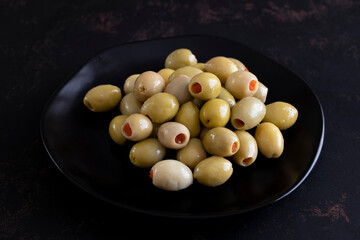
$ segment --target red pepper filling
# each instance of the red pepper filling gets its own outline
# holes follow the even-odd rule
[[[132,130],[129,124],[130,123],[126,123],[123,127],[123,131],[127,136],[131,136],[132,134]]]
[[[181,133],[179,134],[175,137],[175,141],[177,144],[181,144],[185,141],[186,137],[185,134]]]
[[[202,86],[198,83],[194,83],[191,87],[191,91],[196,94],[200,93],[202,90]]]

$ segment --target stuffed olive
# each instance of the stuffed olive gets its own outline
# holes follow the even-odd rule
[[[84,105],[90,110],[94,112],[104,112],[112,110],[114,107],[118,106],[122,96],[121,94],[121,90],[116,86],[108,84],[104,85],[99,85],[89,90],[86,94],[83,100]]]
[[[221,56],[218,56],[213,58],[206,62],[205,67],[206,71],[215,74],[220,80],[222,84],[225,84],[227,78],[234,72],[238,71],[238,69],[235,63],[229,59],[225,57]]]
[[[224,127],[228,122],[230,118],[231,112],[230,106],[229,105],[225,100],[221,99],[211,99],[204,104],[200,110],[200,120],[204,126],[208,128],[219,127]]]
[[[138,167],[144,168],[148,168],[153,166],[156,163],[163,159],[166,153],[166,148],[155,138],[147,138],[147,139],[140,141],[133,145],[130,151],[129,156],[131,163]]]
[[[111,138],[116,144],[123,145],[126,141],[126,139],[122,133],[121,128],[121,127],[127,116],[123,115],[119,115],[119,116],[114,117],[111,121],[108,128],[109,134]]]
[[[233,155],[241,148],[241,144],[238,137],[234,132],[227,128],[223,127],[214,127],[216,128],[209,129],[202,139],[202,142],[204,147],[207,152],[213,155],[218,156],[228,157]]]
[[[272,123],[268,122],[264,122],[257,126],[254,137],[255,137],[259,150],[265,157],[270,158],[276,158],[280,157],[284,149],[284,140],[281,132],[279,128]]]
[[[158,131],[157,135],[160,142],[162,144],[166,147],[172,149],[180,149],[184,147],[188,144],[190,137],[190,133],[186,126],[180,123],[176,122],[166,122],[161,125]]]
[[[247,71],[243,71],[239,70],[231,74],[227,79],[225,83],[225,88],[237,99],[241,99],[246,97],[253,96],[256,92],[258,88],[258,80],[256,76],[254,74]]]
[[[177,69],[181,67],[192,65],[196,64],[198,62],[195,55],[188,49],[184,48],[180,48],[182,49],[178,49],[170,53],[167,57],[165,61],[165,68],[168,68],[176,70]]]
[[[140,113],[141,105],[142,107],[142,102],[141,102],[136,98],[134,93],[133,92],[129,92],[131,93],[126,94],[122,99],[119,107],[122,114],[127,116],[132,114],[135,113]]]
[[[266,108],[263,102],[257,98],[253,97],[246,97],[237,102],[232,109],[231,116],[231,123],[234,128],[238,130],[248,130],[254,127],[260,123],[263,119],[266,113]]]
[[[171,80],[165,88],[164,92],[169,93],[175,96],[177,99],[180,105],[181,105],[186,102],[191,100],[192,98],[188,90],[188,86],[190,79],[188,76],[184,75],[180,75]]]
[[[191,138],[186,146],[178,151],[177,154],[177,160],[183,163],[193,169],[199,162],[207,157],[207,155],[205,150],[200,139],[196,138]]]
[[[246,131],[242,130],[237,130],[239,131],[235,131],[235,133],[239,139],[240,143],[240,147],[237,153],[236,153],[232,156],[232,160],[241,166],[246,167],[252,164],[253,164],[257,157],[258,153],[258,149],[257,144],[255,139],[251,134]]]
[[[191,95],[195,98],[197,98],[203,100],[207,100],[215,98],[219,95],[221,88],[221,83],[218,77],[212,73],[204,72],[205,73],[200,73],[193,77],[190,81],[189,86],[188,84],[188,89]]]
[[[134,113],[127,117],[123,123],[121,127],[122,135],[123,133],[124,137],[132,141],[139,141],[145,139],[151,135],[153,128],[152,122],[149,119],[149,118],[143,115],[138,113]]]
[[[155,94],[163,91],[165,87],[165,82],[161,75],[155,72],[151,71],[148,71],[141,73],[136,80],[134,84],[134,87],[133,92],[134,92],[137,99],[141,102],[143,102],[150,97]]]
[[[281,130],[285,130],[294,125],[298,117],[298,112],[296,108],[292,105],[288,103],[279,101],[266,105],[266,114],[263,120],[265,122],[270,122],[274,124]]]

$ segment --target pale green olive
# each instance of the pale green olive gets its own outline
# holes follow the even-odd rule
[[[177,160],[184,163],[192,169],[202,160],[206,158],[207,155],[205,150],[200,139],[196,138],[191,138],[186,146],[178,151],[177,154]]]
[[[239,70],[231,74],[227,79],[225,83],[225,88],[237,99],[241,99],[246,97],[253,96],[256,92],[258,88],[258,80],[256,76],[254,74],[247,71],[243,71]]]
[[[255,137],[259,150],[265,157],[270,158],[276,158],[280,157],[284,149],[284,141],[283,136],[279,128],[277,127],[272,123],[268,122],[264,122],[257,126],[254,137]]]
[[[190,79],[188,76],[184,75],[180,75],[171,80],[165,88],[164,92],[169,93],[175,96],[177,99],[180,105],[181,105],[186,102],[191,100],[192,98],[188,90],[188,86]]]
[[[214,127],[216,128],[209,129],[202,139],[202,142],[204,147],[207,152],[213,155],[218,156],[228,157],[233,155],[241,148],[241,144],[237,136],[234,132],[227,128],[223,127]]]
[[[185,48],[180,48],[182,49],[178,49],[170,53],[167,57],[165,61],[165,68],[176,69],[186,66],[193,65],[197,63],[197,60],[195,56],[190,50]]]
[[[257,90],[253,96],[254,97],[258,98],[259,99],[264,103],[266,102],[266,100],[268,93],[268,89],[263,83],[259,82],[258,81],[259,86],[258,84],[258,88]]]
[[[231,112],[229,104],[224,100],[222,99],[212,99],[210,100],[209,100],[204,104],[200,110],[200,120],[205,127],[209,128],[220,127],[224,127],[228,122],[229,121]]]
[[[263,119],[266,113],[266,108],[263,102],[257,98],[253,97],[246,97],[237,102],[232,109],[231,116],[231,123],[234,128],[238,130],[248,130],[254,127],[260,123]]]
[[[201,161],[195,166],[194,171],[194,177],[200,184],[213,187],[218,186],[223,184],[232,176],[233,170],[232,163],[228,160],[222,157],[214,156],[205,159]]]
[[[156,138],[147,138],[147,139],[140,141],[133,145],[130,151],[129,156],[130,161],[137,167],[146,168],[152,167],[153,165],[163,159],[166,153],[166,148],[162,145],[160,143]]]
[[[251,134],[246,131],[242,130],[237,130],[239,131],[235,131],[235,133],[239,139],[240,143],[240,147],[237,153],[236,153],[232,156],[232,160],[241,166],[246,167],[252,164],[253,164],[257,157],[258,153],[258,149],[257,144],[255,139]]]
[[[134,84],[138,76],[140,76],[140,74],[132,74],[134,75],[130,75],[125,81],[123,89],[126,95],[127,94],[131,92],[133,92]]]
[[[126,139],[133,141],[139,141],[148,138],[152,132],[153,128],[153,126],[149,118],[143,115],[138,113],[134,113],[127,117],[124,121],[121,127],[122,134],[123,134]]]
[[[190,133],[186,126],[180,123],[176,122],[166,122],[161,125],[157,133],[159,142],[165,146],[166,147],[172,149],[180,149],[186,146],[188,143],[190,139]]]
[[[137,99],[141,102],[143,102],[150,97],[155,94],[163,91],[165,87],[165,82],[161,75],[155,72],[151,71],[147,71],[142,73],[141,73],[135,81],[133,91]]]
[[[112,110],[114,107],[118,106],[122,96],[121,95],[121,90],[116,86],[108,84],[104,85],[99,85],[89,90],[86,94],[83,100],[84,105],[90,110],[94,112],[104,112]]]
[[[181,106],[176,116],[175,117],[175,121],[181,123],[187,127],[190,133],[190,137],[196,137],[200,134],[201,126],[199,116],[199,110],[196,106],[195,104],[190,101]]]
[[[171,120],[177,113],[179,109],[179,103],[177,99],[174,95],[167,93],[157,93],[146,100],[143,104],[141,108],[141,113],[144,115],[148,116],[151,120],[152,122],[157,123],[162,123]]]
[[[266,114],[263,120],[265,122],[270,122],[274,124],[281,130],[285,130],[289,128],[294,125],[298,117],[298,110],[292,105],[288,103],[279,101],[266,105]]]
[[[219,98],[225,100],[230,105],[230,109],[231,108],[235,105],[236,101],[235,99],[230,92],[223,87],[221,87],[221,89],[220,93],[217,98]]]
[[[142,102],[138,101],[133,92],[129,92],[131,93],[126,94],[122,99],[119,107],[122,114],[127,116],[132,114],[135,113],[140,113],[141,105],[142,107]]]
[[[122,145],[126,142],[126,138],[123,135],[121,129],[123,123],[127,117],[128,116],[122,115],[121,115],[114,117],[110,122],[108,131],[111,138],[114,142],[120,145]]]
[[[190,79],[196,75],[203,72],[199,69],[191,66],[186,66],[176,69],[169,77],[169,82],[170,82],[175,78],[181,75],[185,75],[189,77]]]
[[[165,68],[162,69],[157,72],[162,76],[165,82],[165,87],[169,82],[169,77],[174,71],[173,69]]]
[[[242,62],[237,59],[229,57],[227,58],[230,60],[237,66],[238,70],[247,71],[248,71],[246,67]]]
[[[172,191],[176,191],[184,189],[190,186],[193,182],[193,174],[190,168],[183,163],[179,161],[172,159],[167,159],[158,162],[151,168],[150,175],[152,179],[152,183],[157,187],[164,190]]]
[[[218,77],[212,73],[204,72],[205,73],[200,73],[194,76],[190,81],[188,90],[193,97],[196,98],[203,100],[207,100],[216,98],[219,94],[221,89],[221,83]]]
[[[207,61],[205,65],[206,71],[214,74],[219,78],[222,84],[225,84],[226,80],[227,79],[229,75],[238,70],[237,66],[232,61],[225,57],[221,56],[217,56]]]
[[[205,64],[206,63],[198,63],[191,66],[199,69],[203,71],[204,73],[206,71]]]

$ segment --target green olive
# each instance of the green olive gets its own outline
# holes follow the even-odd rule
[[[204,136],[202,140],[203,145],[206,151],[211,154],[217,156],[228,157],[233,155],[238,151],[241,146],[241,144],[237,136],[234,132],[227,128],[223,127],[214,127],[216,128],[209,129],[205,135]]]
[[[206,186],[211,186],[213,187],[221,185],[227,181],[231,177],[233,170],[232,163],[228,160],[222,157],[214,156],[205,159],[199,162],[196,166],[194,170],[194,178],[200,183]]]
[[[129,156],[130,161],[137,167],[146,168],[152,167],[153,165],[163,159],[166,153],[166,148],[162,145],[160,143],[156,138],[147,138],[147,139],[140,141],[133,145],[130,151]]]
[[[241,166],[246,167],[252,164],[253,164],[257,157],[258,151],[258,149],[257,144],[255,139],[251,134],[246,131],[242,130],[237,130],[239,131],[235,131],[235,133],[239,139],[240,143],[240,148],[237,153],[236,153],[232,156],[232,160]]]
[[[126,95],[127,94],[131,92],[133,92],[134,84],[138,76],[140,76],[140,74],[134,74],[130,76],[125,80],[125,81],[123,89]]]
[[[224,100],[229,103],[231,109],[235,104],[236,102],[234,98],[230,92],[223,87],[221,87],[221,89],[220,93],[217,98],[223,99]]]
[[[181,106],[175,118],[175,121],[181,123],[187,127],[189,131],[192,138],[198,136],[200,132],[201,128],[201,126],[199,116],[199,110],[196,106],[195,104],[190,101]]]
[[[210,72],[216,75],[220,80],[222,84],[225,84],[226,80],[227,79],[229,75],[238,70],[237,66],[232,61],[225,57],[221,56],[218,56],[213,58],[206,62],[205,67],[207,72]]]
[[[165,82],[165,86],[167,85],[169,81],[169,77],[174,71],[173,69],[165,68],[162,69],[158,71],[159,72],[157,73],[161,75]]]
[[[189,77],[190,79],[196,75],[203,72],[199,69],[191,66],[186,66],[176,69],[169,77],[169,82],[170,82],[175,78],[181,75],[185,75]]]
[[[161,125],[158,131],[158,139],[162,145],[163,145],[168,148],[173,149],[180,149],[186,146],[188,143],[190,139],[190,133],[186,126],[180,123],[176,122],[166,122]]]
[[[231,116],[231,123],[234,128],[238,130],[248,130],[254,127],[260,123],[263,119],[266,113],[266,108],[263,102],[257,98],[253,97],[246,97],[237,102],[232,109]]]
[[[263,83],[259,82],[258,81],[259,86],[258,84],[258,88],[257,90],[253,96],[254,97],[258,98],[259,99],[264,103],[266,102],[267,95],[268,93],[268,89]]]
[[[228,122],[229,121],[231,112],[229,104],[224,100],[222,99],[212,99],[210,100],[209,100],[204,104],[200,110],[200,120],[205,127],[209,128],[220,127],[224,127]]]
[[[197,63],[197,60],[195,56],[189,49],[181,48],[182,49],[178,49],[170,53],[167,57],[165,61],[165,68],[176,69],[186,66],[193,65]]]
[[[280,157],[283,151],[284,147],[284,140],[281,132],[279,128],[277,127],[272,123],[268,122],[264,122],[257,126],[254,137],[255,137],[259,150],[265,157],[270,158],[276,158]]]
[[[134,84],[134,88],[133,91],[137,99],[141,102],[143,102],[150,97],[155,94],[163,91],[165,87],[165,82],[161,75],[155,72],[151,71],[147,71],[140,74],[140,75],[136,80]]]
[[[188,76],[184,75],[180,75],[171,80],[165,88],[164,92],[169,93],[175,96],[177,99],[180,105],[181,105],[186,102],[191,100],[192,98],[188,90],[188,86],[190,79]]]
[[[263,120],[265,122],[270,122],[274,124],[281,130],[285,130],[289,128],[294,125],[298,117],[298,112],[296,108],[292,105],[288,103],[279,101],[266,105],[266,114]]]
[[[240,61],[239,60],[234,58],[228,57],[229,61],[230,60],[237,66],[238,70],[247,71],[247,69],[245,65]]]
[[[177,113],[179,109],[179,103],[177,99],[174,95],[167,93],[157,93],[146,100],[143,104],[141,108],[141,112],[142,114],[147,116],[155,123],[162,123],[171,120]]]
[[[196,138],[191,138],[186,146],[178,151],[177,154],[177,160],[183,163],[192,169],[202,160],[206,158],[207,155],[205,150],[200,139]]]
[[[138,113],[134,113],[127,117],[124,121],[121,127],[122,134],[123,134],[126,139],[133,141],[139,141],[148,138],[152,132],[153,128],[153,126],[149,118],[143,115]]]
[[[138,101],[133,92],[129,92],[131,93],[126,94],[122,99],[119,107],[122,114],[127,116],[132,114],[135,113],[140,113],[141,105],[142,107],[142,102]]]
[[[198,63],[191,66],[199,69],[203,71],[204,73],[206,71],[205,64],[206,63]]]
[[[121,129],[121,127],[127,116],[123,115],[121,115],[114,117],[110,122],[108,131],[111,138],[114,142],[120,145],[122,145],[126,142],[126,138],[123,135]]]
[[[256,92],[258,88],[258,80],[256,76],[254,74],[247,71],[243,71],[239,70],[231,74],[227,79],[225,84],[225,88],[237,99],[241,99],[246,97],[253,96]]]
[[[221,89],[221,83],[218,77],[212,73],[204,72],[205,73],[200,73],[196,75],[191,79],[189,84],[189,88],[188,88],[191,95],[195,98],[197,98],[203,100],[207,100],[216,98],[219,94]]]
[[[86,94],[83,100],[84,105],[90,110],[94,112],[105,112],[111,110],[118,105],[121,99],[121,90],[116,86],[108,84],[104,85],[99,85],[89,90]]]

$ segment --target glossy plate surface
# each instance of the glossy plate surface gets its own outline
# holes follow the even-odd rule
[[[96,56],[88,62],[70,79],[57,90],[44,109],[41,125],[41,133],[45,147],[54,163],[67,177],[84,190],[95,196],[119,206],[136,211],[155,215],[196,218],[215,217],[243,213],[276,201],[287,195],[299,186],[309,173],[318,159],[322,146],[324,134],[324,118],[321,106],[317,98],[305,82],[296,75],[272,60],[243,45],[233,41],[213,36],[185,36],[172,38],[132,43],[109,49]],[[157,71],[163,68],[166,55],[178,48],[190,48],[200,62],[205,62],[215,56],[226,56],[240,59],[269,89],[269,94],[266,102],[283,101],[293,104],[299,111],[299,118],[294,126],[283,132],[285,143],[285,149],[280,159],[267,159],[259,155],[254,164],[244,169],[234,165],[234,173],[228,182],[221,186],[213,188],[203,186],[194,181],[193,185],[186,189],[178,192],[169,192],[160,190],[153,186],[148,175],[149,169],[140,169],[130,163],[128,156],[131,145],[120,147],[113,143],[108,134],[108,125],[113,117],[120,114],[118,109],[105,113],[92,113],[82,103],[83,97],[89,89],[100,84],[113,84],[122,88],[126,78],[132,74],[139,73],[149,70]],[[167,157],[175,157],[171,151]]]

